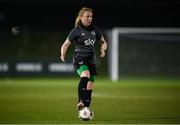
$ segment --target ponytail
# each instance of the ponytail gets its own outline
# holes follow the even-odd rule
[[[79,26],[81,23],[80,16],[77,16],[77,17],[75,21],[75,26]]]

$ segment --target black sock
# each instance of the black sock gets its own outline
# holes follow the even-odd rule
[[[91,100],[92,90],[84,90],[84,94],[83,92],[84,96],[83,95],[84,99],[83,97],[84,106],[86,107],[89,107],[91,102]]]
[[[84,97],[84,93],[83,95],[84,91],[85,89],[86,91],[87,84],[89,80],[89,78],[87,77],[82,77],[80,80],[78,87],[78,97],[79,99],[78,100],[79,102],[85,100],[83,99]]]

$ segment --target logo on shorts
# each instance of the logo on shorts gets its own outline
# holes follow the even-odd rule
[[[83,64],[83,61],[79,61],[78,64],[81,65]]]

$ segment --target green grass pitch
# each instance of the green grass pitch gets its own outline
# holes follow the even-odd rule
[[[78,78],[51,78],[29,79],[31,78],[23,79],[6,79],[0,78],[0,124],[15,124],[13,123],[20,124],[46,124],[44,123],[51,124],[96,124],[123,124],[128,123],[139,124],[143,123],[156,124],[169,124],[180,123],[180,80],[164,79],[124,79],[120,80],[116,83],[112,83],[110,80],[98,78],[94,89],[91,107],[95,111],[95,116],[93,120],[89,121],[80,121],[78,117],[76,106],[77,92]]]

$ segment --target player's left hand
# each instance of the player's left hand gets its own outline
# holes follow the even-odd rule
[[[105,50],[101,49],[101,53],[100,56],[102,59],[105,55]]]
[[[62,62],[65,62],[65,57],[61,55],[61,57],[60,57]]]

